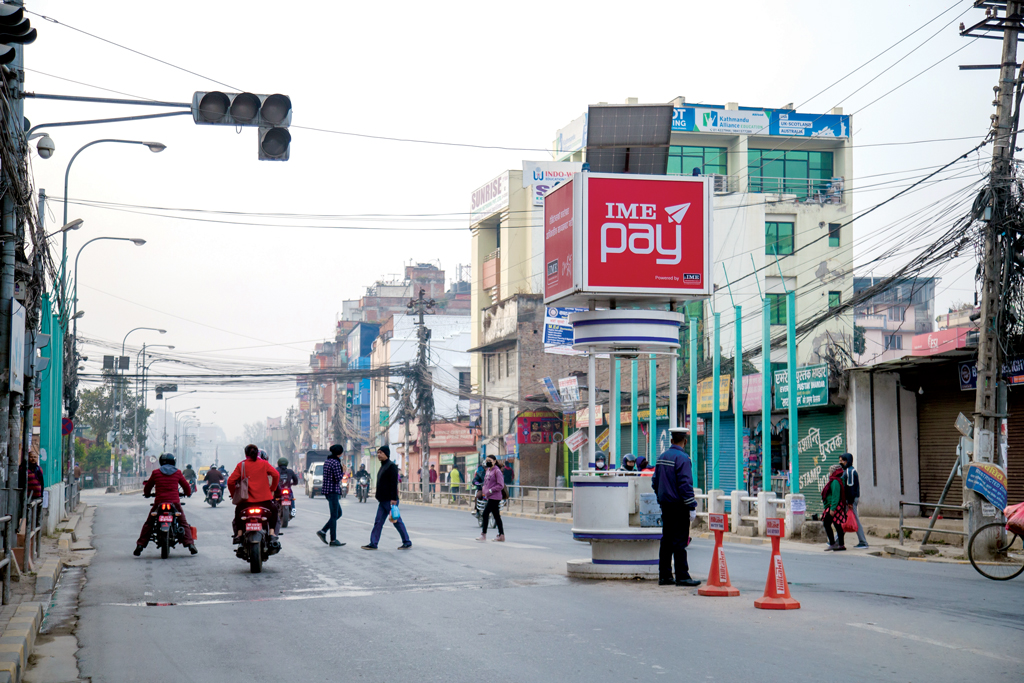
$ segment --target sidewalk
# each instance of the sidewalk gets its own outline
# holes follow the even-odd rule
[[[75,566],[87,562],[92,553],[90,545],[93,509],[80,502],[78,509],[69,519],[58,524],[59,537],[42,536],[41,549],[36,572],[22,572],[19,580],[12,574],[10,603],[0,608],[0,683],[20,683],[31,665],[30,658],[35,650],[44,643],[47,637],[38,635],[52,604],[54,592],[64,566]]]

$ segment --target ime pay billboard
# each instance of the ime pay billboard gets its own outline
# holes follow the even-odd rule
[[[578,173],[545,196],[544,224],[545,266],[545,303],[607,306],[611,301],[657,303],[709,296],[713,290],[711,267],[713,196],[712,179],[707,177]]]

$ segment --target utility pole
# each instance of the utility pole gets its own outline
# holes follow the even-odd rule
[[[430,337],[430,330],[426,327],[424,317],[427,309],[432,309],[436,304],[434,299],[425,300],[425,290],[420,288],[417,298],[410,301],[407,308],[418,312],[418,356],[414,376],[416,384],[416,401],[419,418],[418,423],[421,458],[421,485],[423,498],[426,503],[429,496],[429,439],[434,417],[433,389],[428,368],[428,344]],[[406,422],[408,430],[408,418]]]
[[[980,328],[978,348],[973,461],[987,463],[1000,462],[996,457],[997,439],[1002,442],[999,426],[1006,417],[1005,408],[998,399],[1001,362],[1000,334],[1003,317],[1002,293],[1009,275],[1011,253],[1005,242],[1010,226],[1005,225],[1014,199],[1011,192],[1014,127],[1013,105],[1015,90],[1019,85],[1015,80],[1018,35],[1021,28],[1021,2],[1012,0],[1005,3],[1005,19],[999,20],[998,7],[986,10],[986,19],[969,29],[961,29],[961,35],[982,34],[1002,29],[1003,41],[998,84],[994,89],[996,112],[991,116],[994,133],[994,146],[989,185],[990,200],[984,234],[985,239],[982,266]],[[964,518],[964,530],[969,536],[985,522],[983,507],[988,507],[988,501],[965,485],[962,495],[967,508]],[[965,468],[963,475],[965,484],[968,473]]]

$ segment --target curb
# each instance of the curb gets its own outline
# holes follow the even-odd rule
[[[507,510],[501,512],[502,517],[513,517],[525,519],[572,524],[574,520],[570,519],[557,518],[549,515],[538,515],[534,513],[528,513],[512,512]],[[450,506],[431,503],[425,503],[408,500],[399,501],[404,504],[463,512],[472,512],[467,508]]]
[[[119,492],[119,495],[132,495],[143,492],[143,488],[138,488],[140,489],[136,489],[125,491],[123,491]]]
[[[58,557],[52,557],[44,562],[42,566],[37,573],[35,590],[36,594],[52,592],[63,567],[63,561]]]
[[[26,602],[18,606],[14,615],[0,637],[0,681],[6,680],[15,683],[21,680],[26,668],[28,659],[32,652],[43,617],[43,602]]]

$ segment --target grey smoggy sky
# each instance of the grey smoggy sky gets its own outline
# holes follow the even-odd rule
[[[80,335],[119,346],[127,330],[140,326],[167,328],[167,335],[136,331],[128,344],[174,344],[173,355],[239,368],[293,368],[305,365],[314,342],[332,339],[342,300],[357,298],[377,279],[399,274],[410,261],[437,263],[452,276],[470,260],[469,199],[472,190],[525,159],[545,159],[556,132],[597,102],[665,102],[681,94],[689,102],[777,108],[793,102],[801,112],[823,113],[838,105],[853,117],[855,212],[862,212],[978,144],[988,128],[996,71],[958,71],[957,64],[998,63],[999,42],[959,38],[956,24],[983,18],[968,2],[866,0],[858,3],[786,2],[633,2],[462,3],[214,2],[192,7],[143,2],[29,1],[27,9],[54,18],[64,26],[30,15],[40,37],[26,49],[26,90],[43,93],[190,101],[194,90],[226,90],[289,94],[294,104],[290,161],[258,162],[256,130],[195,125],[190,117],[49,130],[58,150],[46,161],[31,153],[33,180],[52,197],[46,219],[50,231],[61,226],[64,171],[73,152],[88,141],[109,137],[160,141],[168,148],[158,155],[136,145],[101,144],[81,153],[71,170],[69,198],[69,218],[84,218],[85,227],[69,235],[69,260],[87,240],[97,236],[142,237],[147,245],[98,241],[82,253],[79,270]],[[990,145],[932,183],[855,222],[855,263],[866,263],[890,245],[900,221],[932,205],[933,211],[987,172]],[[200,404],[199,418],[237,437],[243,423],[281,414],[296,402],[293,383],[209,390],[169,403],[171,410]],[[25,110],[32,124],[153,113],[156,108],[27,100]],[[973,301],[973,253],[941,269],[937,312],[956,300]],[[886,275],[937,234],[940,225],[872,268],[875,275]],[[72,30],[69,25],[203,75],[192,75]],[[819,92],[949,8],[936,20],[823,94]],[[108,348],[86,344],[90,373]],[[388,140],[316,131],[311,128],[403,140]],[[943,138],[965,139],[917,144],[890,144]],[[408,139],[482,146],[418,144]]]

